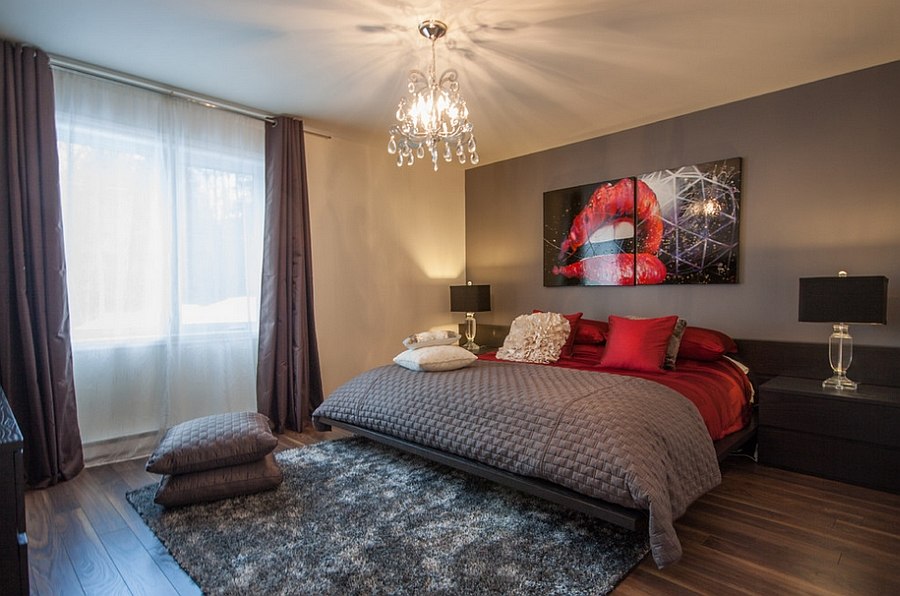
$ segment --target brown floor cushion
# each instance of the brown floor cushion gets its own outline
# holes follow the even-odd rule
[[[273,452],[258,461],[196,472],[174,475],[166,475],[162,478],[154,500],[158,504],[169,507],[216,500],[272,489],[280,485],[283,479],[282,471],[275,460]]]
[[[271,433],[267,416],[254,412],[238,412],[213,415],[195,419],[174,426],[168,430],[146,464],[147,471],[160,474],[180,474],[202,471],[256,461],[275,449],[278,439]]]

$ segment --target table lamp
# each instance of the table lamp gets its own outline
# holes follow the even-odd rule
[[[466,318],[465,335],[467,342],[463,347],[471,351],[476,351],[480,348],[474,341],[476,330],[475,312],[491,311],[491,298],[490,285],[474,285],[469,281],[466,285],[450,286],[450,312],[466,312]]]
[[[833,324],[833,332],[829,338],[829,358],[834,375],[823,382],[823,387],[841,390],[855,390],[858,384],[847,378],[846,374],[852,360],[853,351],[852,338],[849,333],[849,323],[876,324],[887,324],[887,291],[888,279],[883,276],[849,276],[842,270],[836,277],[799,278],[799,322],[828,322]]]

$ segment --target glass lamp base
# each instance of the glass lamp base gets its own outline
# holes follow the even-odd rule
[[[853,391],[857,389],[857,383],[847,378],[846,374],[853,358],[853,342],[849,332],[849,325],[842,323],[834,323],[833,332],[829,338],[829,361],[834,374],[823,382],[823,387],[832,389]]]
[[[465,335],[467,343],[462,346],[471,352],[475,352],[480,349],[480,346],[473,341],[476,334],[477,327],[474,312],[469,312],[466,314],[465,329]]]
[[[830,388],[840,390],[844,390],[855,391],[859,385],[842,374],[836,374],[830,378],[825,380],[822,384],[823,388]]]

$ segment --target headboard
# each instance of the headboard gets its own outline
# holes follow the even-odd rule
[[[829,364],[827,344],[758,340],[738,340],[737,342],[739,350],[738,358],[750,367],[752,380],[756,386],[776,376],[789,376],[824,380],[833,374]],[[900,348],[855,345],[853,358],[848,376],[855,381],[868,384],[900,387]],[[501,346],[510,326],[478,324],[476,342],[484,346],[495,347]],[[460,333],[464,334],[464,326],[460,324]]]

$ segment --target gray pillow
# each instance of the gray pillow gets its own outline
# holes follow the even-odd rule
[[[686,327],[686,320],[679,318],[676,323],[668,342],[663,367],[668,370],[676,370],[676,362],[683,334]]]
[[[239,412],[208,416],[188,421],[174,426],[167,431],[156,450],[152,453],[146,465],[146,471],[161,474],[181,474],[219,468],[258,460],[275,449],[279,440],[270,431],[268,417],[255,412]]]
[[[171,507],[195,503],[213,501],[273,489],[282,483],[283,475],[275,459],[274,454],[270,453],[260,460],[243,464],[184,474],[163,476],[155,496],[155,502],[166,507]]]

